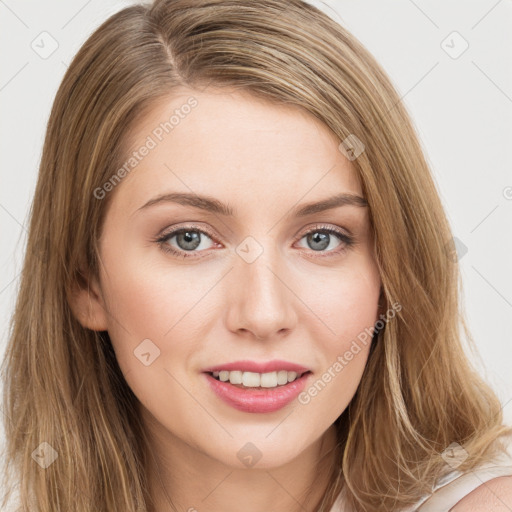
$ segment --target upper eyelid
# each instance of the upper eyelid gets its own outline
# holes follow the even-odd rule
[[[158,235],[156,239],[159,240],[167,238],[171,238],[175,236],[181,232],[189,230],[190,231],[198,231],[204,234],[213,239],[216,238],[214,234],[209,232],[205,228],[201,228],[198,226],[189,225],[191,226],[186,226],[174,228],[165,229]]]
[[[295,234],[293,238],[295,242],[312,232],[325,230],[333,232],[330,234],[338,235],[338,236],[342,242],[347,242],[343,238],[349,239],[352,244],[358,242],[355,236],[345,228],[341,228],[340,226],[329,225],[328,223],[319,223],[300,230]],[[207,236],[216,243],[221,243],[213,233],[209,233],[207,229],[196,225],[191,224],[181,227],[171,228],[162,232],[162,234],[157,236],[156,241],[162,241],[169,240],[184,231],[190,230],[191,231],[198,231]],[[342,230],[348,231],[345,234]]]
[[[316,231],[324,231],[336,236],[340,242],[341,246],[333,250],[325,252],[321,251],[317,253],[318,260],[339,256],[359,244],[358,238],[348,231],[348,234],[343,232],[346,228],[330,225],[326,223],[321,223],[305,228],[305,231],[299,230],[299,234],[294,235],[294,244],[298,242],[307,235]],[[164,252],[169,252],[176,257],[187,259],[195,259],[206,258],[212,254],[208,254],[211,248],[200,251],[186,251],[179,248],[169,247],[164,247],[170,239],[185,231],[197,231],[203,233],[211,239],[213,243],[218,243],[216,235],[208,233],[207,229],[189,224],[185,226],[171,228],[168,232],[156,237],[153,241],[158,243]]]

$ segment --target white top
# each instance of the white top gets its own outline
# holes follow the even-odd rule
[[[454,470],[445,475],[434,487],[432,493],[424,497],[413,506],[403,512],[447,512],[459,502],[463,498],[482,484],[494,478],[505,476],[512,476],[512,438],[505,438],[507,451],[498,454],[488,462],[475,468],[474,470],[464,473]],[[343,491],[338,497],[330,512],[344,512],[343,499]]]

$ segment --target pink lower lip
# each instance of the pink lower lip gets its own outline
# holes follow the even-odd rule
[[[245,389],[239,388],[227,382],[223,382],[216,379],[208,373],[204,373],[211,388],[224,402],[241,411],[255,413],[265,413],[277,411],[292,402],[303,390],[311,373],[307,372],[293,382],[274,388],[263,389],[259,388],[249,388]]]

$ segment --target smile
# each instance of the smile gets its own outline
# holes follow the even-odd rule
[[[228,371],[225,370],[212,372],[213,377],[223,382],[228,382],[239,387],[246,388],[274,388],[278,386],[282,386],[294,381],[302,376],[306,371],[299,374],[294,371],[283,370],[265,373],[261,373],[237,370],[233,371]]]
[[[270,413],[281,409],[292,402],[305,389],[307,379],[313,374],[309,371],[299,374],[289,371],[281,371],[262,374],[251,372],[232,371],[212,372],[203,373],[211,390],[225,403],[238,410],[251,413]],[[286,382],[283,380],[286,373]],[[215,377],[214,373],[220,374]],[[235,380],[233,384],[230,379]]]

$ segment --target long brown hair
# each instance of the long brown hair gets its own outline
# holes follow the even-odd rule
[[[453,255],[449,225],[409,116],[384,71],[364,47],[341,26],[314,7],[299,0],[156,0],[153,4],[128,7],[110,17],[85,42],[67,70],[52,106],[30,218],[27,250],[3,368],[6,445],[4,478],[7,498],[18,483],[21,509],[42,512],[149,511],[148,483],[145,474],[147,452],[135,398],[118,367],[107,333],[84,329],[72,313],[69,298],[77,286],[87,286],[87,277],[98,272],[97,242],[110,195],[100,201],[94,191],[107,182],[125,161],[130,128],[159,101],[179,87],[200,88],[210,85],[244,90],[271,103],[300,107],[322,121],[342,141],[356,136],[365,150],[352,162],[360,177],[368,204],[383,292],[384,309],[397,301],[403,307],[375,338],[359,388],[349,406],[337,420],[339,458],[318,511],[328,512],[342,487],[349,506],[358,511],[398,510],[419,500],[449,468],[441,454],[451,443],[459,443],[469,455],[458,469],[464,471],[486,461],[498,446],[494,441],[510,429],[503,425],[500,402],[466,359],[460,325],[472,343],[457,302],[460,282],[457,260]],[[57,457],[47,468],[37,463],[38,456],[47,461]]]

